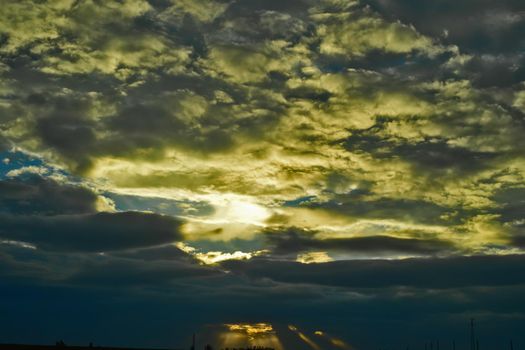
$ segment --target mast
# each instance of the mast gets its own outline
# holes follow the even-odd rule
[[[474,320],[475,319],[471,318],[470,323],[470,344],[470,350],[476,350],[475,346],[476,346],[475,338],[474,333]]]

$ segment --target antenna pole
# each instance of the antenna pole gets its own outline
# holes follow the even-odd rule
[[[470,349],[472,350],[476,350],[475,347],[474,327],[474,320],[475,319],[471,318],[470,323],[470,336],[471,340]]]

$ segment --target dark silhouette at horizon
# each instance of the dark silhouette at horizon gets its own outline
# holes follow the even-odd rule
[[[91,350],[95,349],[100,350],[184,350],[181,348],[158,348],[136,347],[120,347],[95,345],[91,341],[87,346],[71,345],[66,344],[63,340],[57,340],[54,345],[30,344],[0,344],[0,350],[57,350],[57,348],[63,349],[80,350]],[[480,350],[480,340],[475,335],[475,320],[471,317],[469,324],[469,350]],[[422,343],[419,348],[419,346],[406,345],[406,350],[414,349],[429,350],[434,350],[434,341],[436,345],[436,350],[440,350],[440,339]],[[241,346],[237,347],[227,346],[221,347],[220,350],[276,350],[275,348],[257,345],[250,346]],[[196,334],[192,334],[192,343],[189,349],[196,350]],[[509,350],[516,350],[513,339],[509,339]],[[203,350],[214,350],[214,347],[208,343],[203,348]],[[451,350],[457,350],[456,344],[456,340],[452,340],[451,345]],[[501,347],[503,350],[505,347]],[[381,348],[379,350],[385,350]]]

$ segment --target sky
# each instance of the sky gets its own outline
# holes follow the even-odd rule
[[[469,321],[474,318],[481,349],[525,346],[525,69],[525,3],[517,0],[1,0],[0,13],[0,343],[52,344],[62,338],[67,344],[188,348],[195,332],[199,350],[208,342],[216,348],[257,345],[283,350],[378,350],[439,348],[469,349]]]

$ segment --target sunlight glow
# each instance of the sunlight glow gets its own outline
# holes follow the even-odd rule
[[[315,350],[321,350],[320,346],[313,341],[296,327],[297,326],[289,325],[288,327],[289,329],[297,334],[299,338],[309,345],[309,346]]]
[[[204,264],[209,265],[215,264],[223,261],[230,260],[248,260],[255,256],[261,255],[266,253],[269,251],[264,250],[249,252],[236,251],[232,253],[218,251],[200,252],[195,248],[190,246],[187,243],[179,242],[175,244],[178,248],[187,253],[193,256]]]
[[[254,338],[257,336],[267,334],[273,334],[274,332],[273,328],[271,324],[263,323],[258,323],[254,324],[225,324],[230,331],[236,331],[247,334],[250,338]]]
[[[270,217],[270,212],[265,208],[253,202],[246,200],[233,198],[225,200],[224,206],[218,208],[216,216],[228,222],[237,222],[242,223],[262,226],[265,220]]]
[[[347,343],[342,340],[338,338],[333,337],[329,335],[322,331],[318,331],[320,330],[314,332],[315,335],[326,338],[331,344],[339,348],[346,349],[351,349],[351,348]]]
[[[260,347],[270,347],[278,350],[282,350],[283,348],[282,344],[277,335],[272,325],[267,323],[256,323],[252,324],[246,323],[239,323],[237,324],[224,324],[227,329],[220,336],[222,347],[244,347],[248,346],[251,347],[255,346]]]
[[[302,263],[306,264],[317,263],[323,263],[330,262],[334,260],[329,256],[327,252],[308,252],[306,253],[302,253],[297,255],[297,257],[296,261]]]

